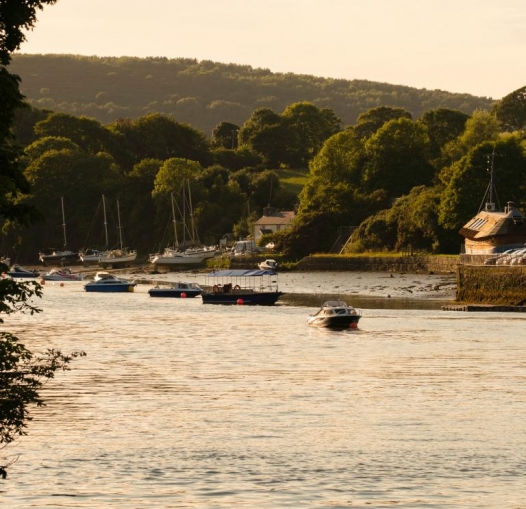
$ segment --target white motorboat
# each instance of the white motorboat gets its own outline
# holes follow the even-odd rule
[[[203,294],[203,289],[198,284],[190,282],[178,282],[164,287],[158,286],[151,288],[148,292],[151,297],[164,297],[187,298],[193,298]]]
[[[105,271],[100,271],[96,273],[94,277],[94,281],[98,281],[104,279],[110,278],[113,277],[109,272]]]
[[[259,269],[262,270],[277,270],[279,264],[273,259],[266,259],[258,264]]]
[[[309,326],[344,329],[350,328],[353,329],[357,329],[359,321],[361,317],[361,311],[354,308],[341,300],[337,300],[333,301],[326,301],[317,312],[309,316],[307,322]]]

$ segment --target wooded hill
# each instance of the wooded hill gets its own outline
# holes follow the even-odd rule
[[[153,111],[172,116],[178,122],[186,122],[210,136],[215,126],[224,121],[242,126],[256,108],[267,107],[280,114],[290,104],[301,101],[308,101],[320,108],[331,108],[345,125],[353,125],[360,114],[379,106],[401,107],[410,112],[415,120],[428,110],[447,108],[470,114],[476,110],[490,110],[495,102],[491,99],[436,90],[421,89],[362,80],[334,79],[288,73],[274,73],[269,70],[248,66],[180,58],[89,57],[72,55],[40,55],[16,54],[8,70],[21,76],[21,90],[30,104],[37,108],[93,118],[104,124],[111,123],[120,118],[135,119]]]

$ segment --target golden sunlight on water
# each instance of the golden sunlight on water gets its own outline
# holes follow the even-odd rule
[[[306,317],[314,308],[294,305],[220,307],[203,305],[200,299],[151,299],[144,284],[131,294],[85,294],[80,283],[46,286],[41,315],[8,317],[5,328],[19,335],[30,349],[39,350],[49,347],[87,351],[87,357],[75,361],[70,372],[60,374],[45,387],[46,408],[34,410],[27,437],[1,453],[7,459],[19,456],[2,485],[2,507],[13,509],[41,507],[154,508],[357,507],[482,508],[520,507],[526,497],[526,356],[523,339],[526,317],[518,314],[474,314],[447,312],[436,309],[364,309],[359,331],[336,332],[306,327]],[[301,289],[319,293],[325,282],[313,276]],[[376,289],[378,275],[363,284]]]

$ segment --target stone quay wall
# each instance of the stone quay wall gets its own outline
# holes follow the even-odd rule
[[[406,256],[394,257],[388,256],[384,257],[380,256],[355,256],[351,257],[350,256],[308,256],[302,259],[297,265],[294,270],[303,271],[359,271],[421,273],[449,274],[455,273],[459,260],[459,256]]]
[[[460,265],[457,268],[457,294],[456,298],[457,302],[464,302],[516,306],[522,306],[526,305],[526,266],[482,266]]]

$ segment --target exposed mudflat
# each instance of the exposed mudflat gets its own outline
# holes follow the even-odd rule
[[[454,275],[428,275],[396,273],[358,272],[315,272],[313,273],[288,273],[280,274],[280,289],[286,292],[295,293],[338,293],[344,295],[359,295],[381,297],[454,300],[456,291],[456,280]]]

